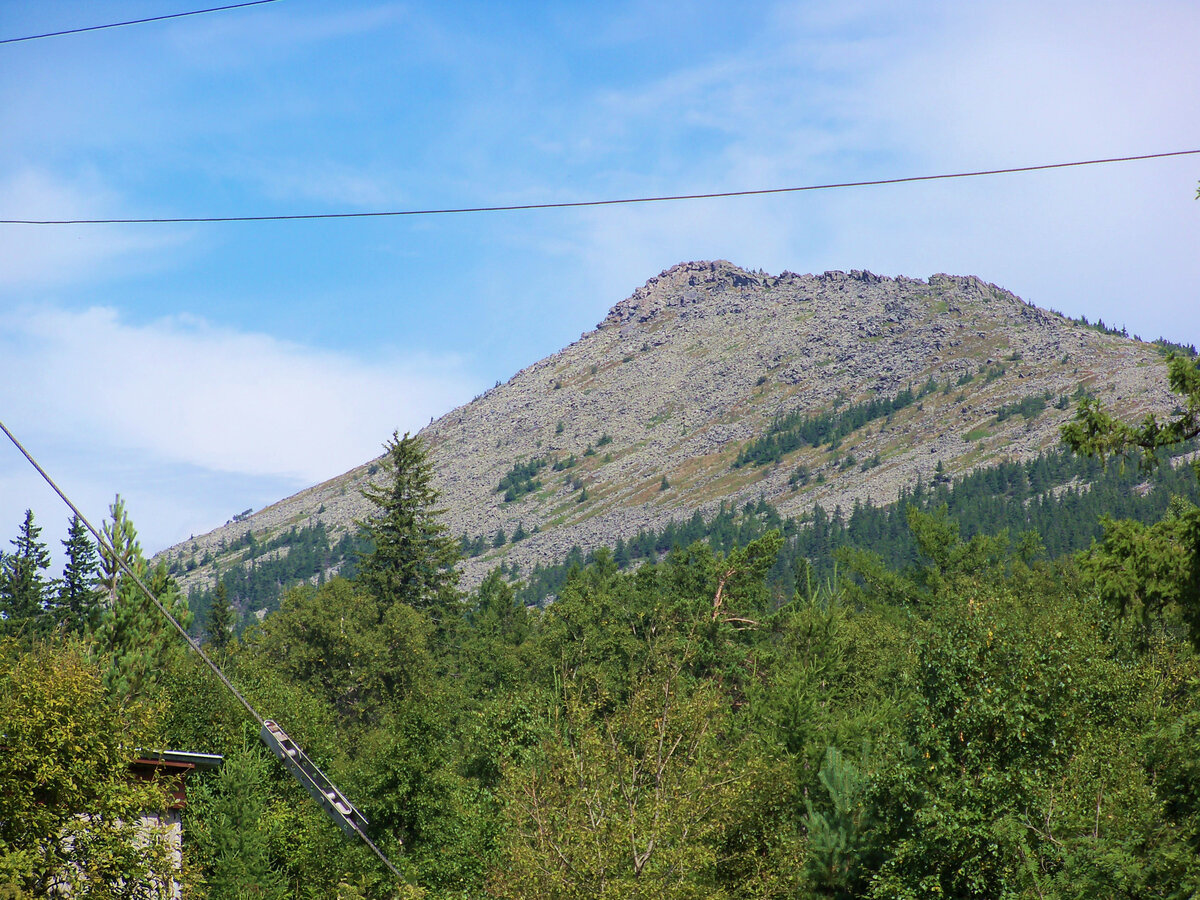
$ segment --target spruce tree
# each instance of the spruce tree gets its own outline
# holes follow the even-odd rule
[[[376,508],[375,513],[359,523],[374,544],[374,550],[362,558],[358,579],[381,605],[380,615],[393,603],[402,602],[418,609],[431,611],[440,622],[442,613],[458,609],[460,596],[457,590],[458,573],[455,567],[460,557],[457,543],[439,519],[441,511],[435,507],[440,493],[432,486],[432,470],[420,439],[406,434],[402,439],[394,432],[381,463],[386,475],[384,485],[370,485],[361,492]]]
[[[219,651],[224,650],[232,638],[235,619],[235,613],[229,601],[227,589],[223,581],[219,581],[215,590],[213,600],[207,617],[206,628],[210,644]]]
[[[44,613],[50,585],[42,574],[50,566],[50,557],[45,544],[38,540],[42,529],[35,525],[32,511],[27,509],[18,537],[12,541],[15,551],[5,556],[0,574],[0,611],[8,627],[16,627],[38,618]]]
[[[70,633],[81,634],[94,628],[99,612],[99,593],[96,587],[98,568],[96,550],[83,523],[77,516],[72,516],[67,539],[61,542],[65,549],[66,559],[55,605],[55,614],[62,627]]]
[[[272,863],[270,849],[270,775],[268,761],[259,750],[244,749],[230,753],[214,779],[195,788],[189,802],[189,810],[194,804],[197,814],[194,834],[211,900],[242,900],[246,898],[284,898],[290,896],[284,878]]]

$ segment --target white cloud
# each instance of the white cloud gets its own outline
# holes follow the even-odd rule
[[[116,492],[126,497],[148,553],[209,530],[247,507],[258,508],[375,457],[393,430],[414,432],[478,390],[457,359],[411,355],[365,360],[177,317],[133,325],[107,307],[76,311],[27,308],[0,312],[0,408],[5,422],[97,526]],[[24,509],[32,507],[55,551],[69,513],[15,450],[0,448],[0,533],[14,532]]]
[[[80,312],[59,309],[21,310],[0,315],[0,376],[10,409],[16,408],[24,422],[58,442],[88,444],[105,454],[137,453],[163,464],[183,464],[210,471],[296,479],[311,483],[337,474],[376,455],[393,429],[415,430],[472,394],[474,388],[455,359],[406,358],[368,361],[288,343],[265,335],[241,333],[180,316],[140,325],[127,324],[111,309],[95,308]]]

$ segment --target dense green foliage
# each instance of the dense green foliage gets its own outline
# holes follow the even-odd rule
[[[103,898],[160,896],[153,888],[170,869],[162,834],[139,833],[136,824],[142,812],[164,808],[164,794],[159,786],[130,782],[127,766],[150,733],[152,711],[142,703],[119,703],[106,693],[98,668],[91,664],[80,646],[71,642],[35,644],[31,649],[0,642],[0,897],[35,898],[63,895]]]
[[[1200,507],[1181,496],[1196,489],[1187,467],[1165,466],[1138,492],[1139,471],[1056,454],[914,489],[900,505],[788,522],[762,501],[573,558],[544,607],[529,606],[499,569],[464,595],[450,574],[458,544],[440,529],[421,445],[402,438],[390,443],[387,480],[372,491],[377,513],[365,523],[375,545],[355,576],[291,589],[277,611],[225,647],[227,671],[256,707],[281,723],[370,819],[369,833],[405,873],[400,884],[359,844],[346,838],[258,745],[242,708],[196,659],[168,652],[144,627],[138,646],[154,652],[152,678],[141,655],[112,651],[114,607],[79,645],[59,631],[2,645],[0,672],[0,892],[39,895],[63,872],[90,879],[94,896],[118,896],[123,880],[149,876],[126,831],[68,844],[61,836],[112,820],[105,811],[134,801],[118,776],[131,743],[224,753],[226,768],[194,778],[184,822],[188,897],[792,898],[1188,898],[1200,892],[1200,664],[1196,643]],[[133,526],[119,502],[107,528],[125,559],[140,566]],[[1104,535],[1075,557],[1048,548],[1078,546],[1083,528],[1052,529],[1073,515]],[[107,558],[99,576],[116,606],[129,588]],[[146,576],[162,597],[172,597],[168,573]],[[27,800],[40,759],[50,780]],[[1146,522],[1095,518],[1135,508]],[[1071,477],[1090,482],[1090,491],[1056,489]]]
[[[619,539],[611,550],[620,569],[658,558],[674,549],[702,540],[723,553],[755,539],[770,529],[779,529],[785,538],[777,563],[768,574],[768,583],[780,598],[790,596],[797,586],[797,571],[822,583],[835,576],[837,551],[850,547],[869,547],[894,569],[913,565],[917,558],[917,548],[908,525],[907,511],[911,506],[930,513],[944,506],[965,535],[1036,532],[1049,559],[1089,547],[1103,532],[1102,516],[1144,523],[1160,521],[1174,496],[1200,503],[1200,485],[1186,466],[1163,465],[1150,472],[1139,472],[1136,466],[1104,466],[1099,460],[1056,450],[1025,462],[1005,462],[977,470],[953,481],[943,478],[903,491],[898,501],[881,506],[865,503],[829,514],[819,507],[806,518],[782,517],[772,505],[761,500],[738,509],[724,504],[708,519],[697,513],[684,522],[672,522],[659,531],[643,530],[629,540]],[[538,605],[556,594],[573,566],[585,565],[591,557],[576,547],[560,564],[533,567],[518,596],[528,605]],[[1191,443],[1159,451],[1165,462],[1195,448]]]

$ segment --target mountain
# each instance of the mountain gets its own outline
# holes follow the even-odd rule
[[[1171,410],[1160,347],[1039,308],[975,277],[935,275],[926,280],[884,277],[863,271],[767,275],[719,261],[681,263],[659,274],[613,308],[595,330],[423,428],[450,530],[487,551],[463,564],[468,585],[501,561],[522,566],[558,561],[574,544],[586,549],[730,503],[764,498],[787,515],[801,515],[819,504],[828,511],[860,501],[889,502],[914,482],[958,475],[1002,460],[1026,459],[1058,444],[1058,427],[1071,417],[1078,397],[1092,394],[1126,418]],[[321,523],[331,543],[355,530],[354,521],[370,512],[359,491],[379,468],[369,463],[164,552],[185,588],[205,584],[249,554],[247,543],[266,558],[285,556],[297,530]],[[493,548],[496,532],[508,537],[519,528],[529,536]]]

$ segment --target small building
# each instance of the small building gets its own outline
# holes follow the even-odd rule
[[[177,872],[182,870],[182,810],[186,804],[186,777],[195,771],[216,769],[223,763],[223,757],[216,754],[168,751],[142,751],[140,756],[130,764],[132,778],[145,781],[157,781],[164,784],[171,795],[171,801],[163,811],[148,811],[142,814],[142,825],[147,831],[155,830],[164,835],[168,843],[173,865]],[[170,891],[170,897],[178,898],[181,893],[179,882],[173,881]]]

